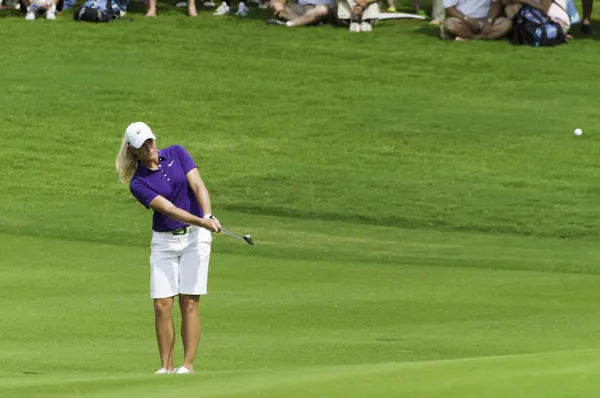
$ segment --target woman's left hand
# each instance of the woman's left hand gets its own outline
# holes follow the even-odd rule
[[[217,226],[218,230],[217,232],[220,232],[221,230],[221,225],[218,219],[211,214],[207,214],[203,217],[206,219],[208,219],[212,220],[215,224]]]

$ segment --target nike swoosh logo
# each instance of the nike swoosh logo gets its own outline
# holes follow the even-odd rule
[[[136,134],[140,134],[142,130],[143,132],[143,130],[142,128],[140,131],[136,132]]]
[[[169,168],[173,163],[174,161],[175,160],[171,161],[172,162],[168,164]]]

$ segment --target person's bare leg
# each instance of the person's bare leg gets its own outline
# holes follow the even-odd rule
[[[388,8],[389,9],[395,9],[395,0],[387,0]]]
[[[161,367],[172,371],[174,367],[174,358],[175,334],[172,318],[172,309],[174,300],[173,296],[168,298],[154,299],[155,323],[156,334],[161,362]]]
[[[305,13],[305,14],[290,21],[293,26],[305,26],[313,24],[323,19],[328,15],[329,11],[328,7],[324,5],[319,5],[314,8]],[[282,15],[285,19],[285,9]]]
[[[196,17],[198,16],[195,0],[188,0],[188,15],[191,17]]]
[[[149,0],[149,8],[146,14],[144,15],[147,17],[155,17],[156,15],[156,4],[157,0]]]
[[[444,22],[444,30],[452,35],[462,39],[475,39],[476,35],[469,27],[462,23],[449,19]]]
[[[504,9],[505,14],[508,19],[512,20],[518,11],[520,10],[521,6],[520,4],[508,4]]]
[[[483,32],[477,37],[477,39],[486,40],[493,40],[502,38],[508,35],[512,27],[512,20],[507,19],[497,24],[495,24],[485,28]]]
[[[583,14],[582,23],[585,24],[591,24],[591,18],[593,6],[593,0],[582,0],[582,8]]]
[[[179,302],[182,318],[182,326],[181,331],[184,349],[184,361],[183,366],[189,370],[193,371],[195,357],[200,340],[201,330],[200,319],[198,311],[199,295],[179,295]]]

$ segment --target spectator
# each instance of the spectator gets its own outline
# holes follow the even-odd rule
[[[377,0],[337,0],[336,21],[340,26],[348,27],[351,32],[370,32],[379,17],[380,10],[379,5]]]
[[[285,0],[271,0],[270,6],[273,10],[276,17],[267,21],[267,24],[281,25],[285,25],[289,27],[314,25],[322,23],[333,16],[333,8],[334,4],[333,0],[300,0],[296,3],[284,4]]]
[[[53,0],[20,0],[21,10],[25,10],[26,14],[25,19],[28,20],[34,20],[40,16],[44,15],[47,20],[55,20],[58,11],[62,10],[63,1]]]
[[[395,0],[387,0],[388,8],[387,7],[387,12],[394,13],[398,12],[395,6]]]
[[[505,0],[507,3],[505,10],[507,17],[512,19],[522,6],[525,5],[538,9],[544,13],[548,18],[557,23],[562,27],[565,34],[568,32],[571,24],[569,15],[566,10],[567,6],[567,0]]]
[[[219,16],[225,15],[230,13],[232,7],[231,0],[225,0],[215,11],[212,15]],[[249,11],[247,5],[243,2],[238,2],[238,8],[236,14],[238,16],[247,16]]]
[[[580,28],[582,33],[589,35],[595,34],[595,31],[591,22],[591,17],[593,6],[593,0],[582,0],[583,20]]]
[[[441,38],[447,40],[461,40],[470,39],[487,40],[498,39],[506,36],[510,32],[512,24],[510,20],[500,16],[503,10],[503,4],[501,0],[444,0],[445,13],[447,17],[441,27]]]
[[[157,13],[156,10],[156,6],[157,0],[149,0],[149,8],[146,14],[144,15],[147,17],[156,17]],[[188,15],[191,17],[196,17],[198,16],[196,7],[195,0],[192,0],[187,2],[188,11]]]

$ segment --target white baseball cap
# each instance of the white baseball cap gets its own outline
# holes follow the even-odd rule
[[[151,139],[157,140],[148,125],[143,122],[134,122],[129,125],[126,130],[125,134],[125,138],[128,143],[135,148],[138,149],[143,145],[146,140]]]

